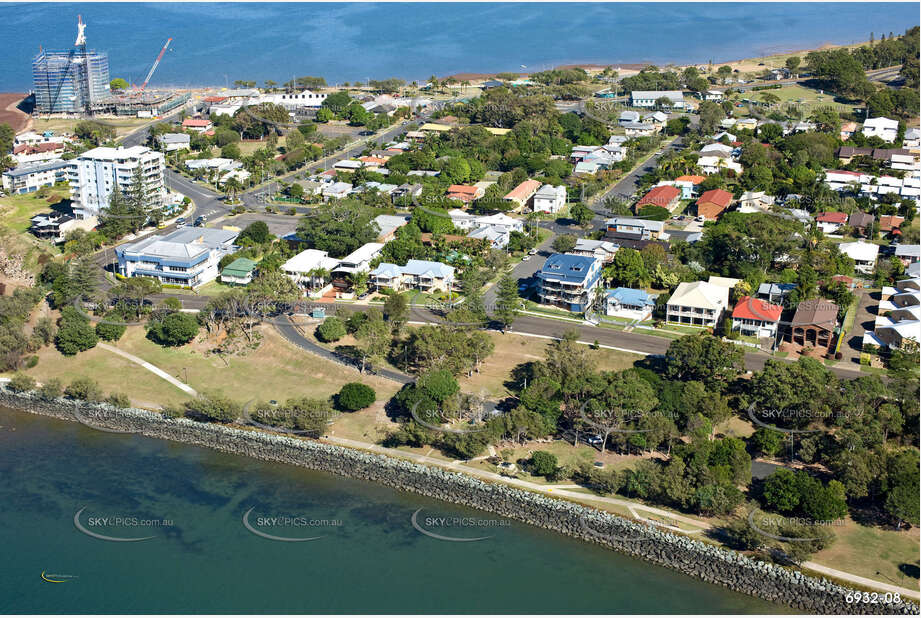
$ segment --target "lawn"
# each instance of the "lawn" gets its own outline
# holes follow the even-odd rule
[[[919,562],[919,530],[916,526],[908,530],[898,531],[860,525],[848,518],[844,526],[832,528],[836,538],[831,546],[813,556],[812,561],[827,566],[880,581],[891,583],[917,590],[919,580],[909,577],[900,571],[899,566],[903,564],[917,566]]]
[[[219,391],[242,402],[253,399],[281,401],[293,397],[327,397],[337,392],[345,382],[360,381],[376,389],[379,403],[388,400],[399,387],[396,383],[377,377],[360,375],[357,371],[309,354],[284,341],[272,327],[262,327],[263,341],[259,348],[242,356],[227,357],[226,362],[217,356],[206,356],[194,345],[166,349],[148,340],[142,327],[130,327],[116,346],[147,361],[189,384],[199,392]],[[101,348],[96,348],[69,358],[62,355],[52,347],[39,351],[39,364],[28,372],[40,381],[55,376],[67,382],[78,376],[88,376],[97,380],[105,391],[125,391],[135,402],[149,405],[180,402],[187,397],[182,391],[137,365]]]
[[[503,334],[491,332],[489,334],[495,345],[495,350],[482,366],[480,374],[474,373],[471,377],[461,376],[459,382],[463,391],[477,393],[483,391],[493,398],[504,398],[510,394],[504,383],[510,379],[512,370],[517,366],[526,362],[543,360],[548,340],[511,334]],[[615,371],[632,367],[637,360],[642,360],[642,356],[602,348],[597,350],[586,349],[590,362],[596,369]]]
[[[832,106],[838,111],[851,112],[856,104],[850,104],[837,102],[834,95],[828,92],[820,93],[820,91],[797,85],[791,85],[776,89],[753,91],[748,89],[740,96],[756,101],[762,101],[761,94],[769,93],[779,98],[781,104],[794,103],[804,107],[804,116],[809,116],[816,108]]]
[[[35,118],[33,121],[33,131],[40,133],[51,130],[57,133],[72,133],[76,124],[82,121],[80,119],[68,118]],[[117,137],[122,137],[127,134],[140,127],[152,122],[152,119],[130,118],[99,118],[94,120],[115,128],[117,133]]]
[[[0,198],[0,223],[16,232],[24,232],[29,228],[31,217],[41,212],[46,212],[55,204],[69,199],[70,193],[69,188],[59,186],[46,189],[49,193],[43,197],[38,197],[38,192],[20,195],[13,195]]]

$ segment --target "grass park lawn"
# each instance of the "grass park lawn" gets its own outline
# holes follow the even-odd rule
[[[33,120],[33,126],[32,130],[39,133],[50,130],[56,133],[72,133],[77,123],[81,122],[81,119],[67,118],[37,118]],[[116,128],[117,137],[121,137],[131,132],[137,128],[153,122],[151,119],[135,118],[98,118],[97,121]]]
[[[461,376],[458,380],[462,390],[466,392],[477,393],[484,391],[492,398],[503,398],[510,394],[504,383],[510,380],[512,371],[517,366],[524,363],[543,360],[549,340],[512,334],[501,334],[490,331],[489,335],[495,346],[494,352],[482,365],[480,374],[474,373],[471,377]],[[597,350],[587,349],[586,352],[593,367],[599,370],[614,371],[632,367],[635,362],[642,359],[642,356],[602,348]]]
[[[116,346],[147,361],[189,384],[199,392],[218,391],[241,402],[254,399],[282,401],[294,397],[327,397],[334,394],[348,381],[361,381],[375,389],[380,407],[399,389],[395,382],[372,376],[362,376],[356,371],[309,354],[284,341],[272,327],[262,328],[263,340],[259,348],[241,356],[226,357],[226,362],[216,355],[206,356],[193,345],[176,348],[165,348],[146,339],[143,327],[130,327]],[[71,357],[65,357],[52,347],[39,351],[39,364],[27,372],[40,381],[53,376],[68,382],[78,376],[93,377],[106,392],[118,391],[127,393],[135,402],[152,406],[156,404],[178,403],[189,397],[179,389],[130,361],[98,347]]]
[[[781,103],[799,103],[808,108],[808,114],[820,107],[832,106],[838,111],[850,112],[855,105],[835,101],[835,95],[798,85],[790,85],[777,89],[756,91],[746,90],[742,97],[758,101],[762,101],[760,94],[769,93],[779,98]]]
[[[890,583],[917,590],[919,581],[900,572],[899,565],[905,564],[917,567],[919,560],[919,527],[900,531],[860,525],[847,517],[844,526],[836,526],[832,528],[836,538],[831,546],[814,555],[811,560],[820,564],[880,581]]]
[[[49,194],[44,197],[38,197],[38,191],[21,195],[12,195],[0,198],[0,224],[16,232],[24,232],[29,228],[31,217],[38,213],[48,211],[52,205],[69,199],[70,193],[69,188],[58,186],[48,188]]]

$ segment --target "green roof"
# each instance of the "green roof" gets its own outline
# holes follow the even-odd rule
[[[221,275],[241,277],[245,276],[252,272],[256,265],[255,261],[245,258],[238,258],[229,264],[221,271]]]

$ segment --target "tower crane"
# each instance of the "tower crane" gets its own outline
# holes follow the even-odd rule
[[[163,57],[169,45],[172,40],[171,36],[166,42],[156,59],[152,66],[139,90],[141,92],[143,92]]]

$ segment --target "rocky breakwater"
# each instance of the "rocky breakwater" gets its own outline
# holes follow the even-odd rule
[[[919,608],[911,602],[886,601],[886,595],[879,595],[876,603],[860,602],[858,592],[802,573],[756,560],[680,534],[674,534],[584,506],[449,471],[396,458],[309,440],[187,420],[167,418],[144,410],[115,408],[107,404],[42,399],[30,393],[13,393],[4,386],[0,388],[0,404],[69,421],[77,421],[103,431],[126,432],[187,443],[264,460],[280,462],[374,482],[453,503],[468,506],[595,543],[702,580],[808,613],[833,614],[918,614]]]

